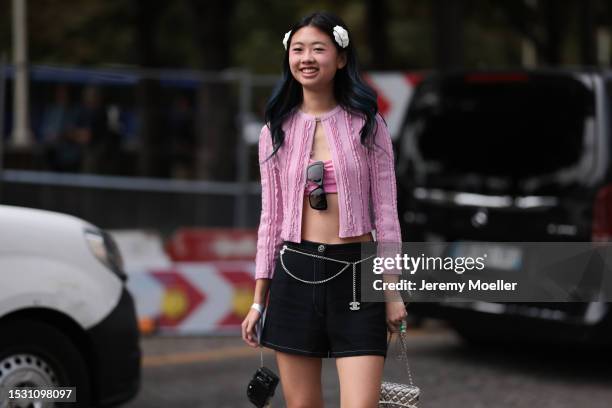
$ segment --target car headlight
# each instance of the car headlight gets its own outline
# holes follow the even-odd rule
[[[118,277],[124,281],[127,280],[127,276],[124,271],[123,266],[123,259],[116,243],[110,234],[103,230],[89,229],[84,230],[84,236],[87,243],[94,256],[115,273]]]

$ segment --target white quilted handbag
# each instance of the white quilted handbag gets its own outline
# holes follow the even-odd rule
[[[401,346],[402,353],[398,357],[405,360],[409,380],[409,384],[402,384],[385,381],[382,382],[378,408],[416,408],[420,395],[420,389],[413,384],[411,373],[408,363],[407,357],[406,334],[405,332],[400,332],[398,336]],[[393,332],[387,341],[389,346]]]

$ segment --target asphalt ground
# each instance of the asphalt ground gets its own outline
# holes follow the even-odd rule
[[[608,408],[612,406],[612,356],[588,349],[558,350],[552,347],[536,348],[519,346],[511,348],[492,345],[486,347],[466,345],[450,330],[429,320],[422,328],[409,328],[408,345],[408,357],[415,384],[421,388],[420,408],[486,407],[523,407],[554,408],[571,407]],[[139,396],[124,406],[129,408],[206,407],[222,408],[253,407],[246,399],[246,386],[260,362],[259,350],[245,346],[238,334],[234,336],[209,336],[187,337],[151,336],[142,338],[143,360],[143,378]],[[339,388],[334,359],[325,359],[323,365],[323,390],[326,407],[339,407]],[[407,382],[407,375],[402,361],[393,358],[386,360],[385,379],[397,382]],[[264,363],[278,373],[273,351],[264,348]],[[279,385],[271,407],[285,407],[281,386]],[[398,352],[396,348],[391,350],[393,357]]]

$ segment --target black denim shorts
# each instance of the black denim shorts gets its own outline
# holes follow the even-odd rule
[[[337,357],[363,355],[380,355],[386,357],[387,347],[387,334],[385,302],[360,302],[360,310],[350,310],[350,303],[353,298],[353,277],[352,266],[347,267],[340,275],[327,282],[319,284],[303,283],[292,277],[282,268],[279,253],[270,287],[268,304],[261,339],[263,346],[283,352],[316,357]],[[284,264],[291,273],[302,279],[311,281],[326,279],[341,270],[346,265],[333,261],[319,259],[286,250],[283,256]],[[344,261],[355,262],[369,255],[361,253],[361,243],[327,244],[302,240],[301,244],[285,241],[283,245],[305,252]],[[356,300],[360,301],[360,268],[361,264],[357,264],[356,283]]]

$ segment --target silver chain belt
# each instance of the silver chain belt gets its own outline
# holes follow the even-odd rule
[[[328,282],[338,276],[343,272],[351,265],[353,273],[352,280],[353,299],[349,304],[349,310],[355,311],[360,309],[360,302],[356,302],[356,265],[373,257],[373,255],[354,262],[343,261],[319,255],[309,253],[290,248],[286,245],[284,245],[280,251],[280,260],[282,267],[286,273],[298,281],[309,284],[320,284]],[[344,264],[346,265],[338,272],[334,275],[328,278],[320,280],[311,281],[300,278],[291,273],[286,267],[283,260],[283,256],[286,250],[319,259],[322,259]]]

